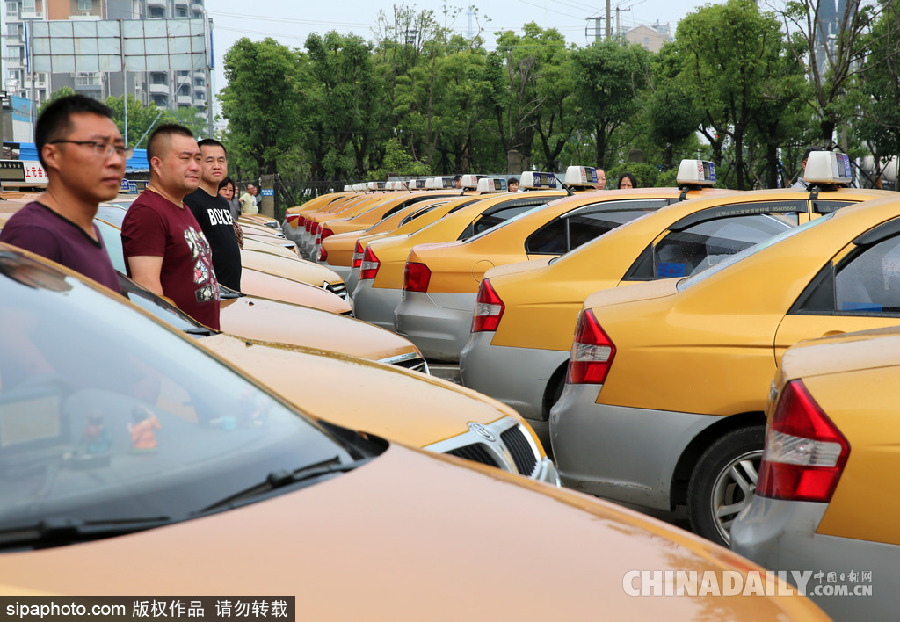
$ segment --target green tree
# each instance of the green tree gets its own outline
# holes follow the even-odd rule
[[[861,138],[867,142],[875,158],[876,168],[876,177],[880,176],[882,163],[889,161],[890,156],[900,156],[900,54],[900,6],[894,1],[884,1],[882,15],[875,24],[865,44],[871,52],[863,65],[860,93],[862,97],[857,108],[861,112],[858,125]]]
[[[724,4],[706,6],[687,16],[679,23],[675,42],[682,66],[682,76],[695,97],[695,103],[704,116],[700,129],[713,146],[715,163],[721,167],[723,142],[728,136],[733,146],[735,186],[746,190],[748,178],[744,151],[747,134],[758,115],[778,112],[769,105],[770,99],[766,97],[766,89],[783,77],[780,73],[785,67],[780,58],[784,49],[784,37],[774,16],[761,13],[753,0],[730,0]]]
[[[242,37],[229,49],[224,58],[224,71],[228,83],[219,96],[222,106],[222,113],[229,123],[228,147],[231,159],[252,165],[252,175],[277,173],[277,164],[279,157],[294,150],[299,142],[303,129],[301,125],[301,101],[298,74],[299,66],[297,53],[270,38],[257,43]]]
[[[37,116],[39,116],[49,104],[58,99],[64,97],[75,95],[77,93],[70,87],[66,86],[52,92],[47,99],[40,104],[37,111]]]
[[[639,94],[648,84],[651,53],[640,46],[611,40],[605,40],[571,52],[575,70],[576,88],[575,93],[584,130],[592,135],[595,141],[595,158],[597,167],[606,168],[611,164],[608,151],[611,139],[617,130],[636,115],[640,109]]]

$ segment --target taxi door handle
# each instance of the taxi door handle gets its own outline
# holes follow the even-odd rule
[[[833,329],[835,330],[830,330],[823,333],[822,337],[829,337],[833,336],[842,335],[846,333],[847,332],[843,330]]]

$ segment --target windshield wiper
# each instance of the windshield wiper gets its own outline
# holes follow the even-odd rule
[[[337,456],[311,464],[293,471],[281,470],[269,473],[263,480],[256,484],[233,494],[198,511],[191,514],[192,518],[220,511],[224,509],[232,509],[244,505],[254,498],[287,486],[316,479],[330,475],[350,471],[369,462],[371,458],[360,459],[345,463]]]
[[[27,546],[38,548],[50,547],[107,538],[147,530],[177,522],[170,517],[154,517],[124,518],[107,521],[85,521],[77,518],[61,517],[47,517],[37,522],[0,529],[0,548]]]

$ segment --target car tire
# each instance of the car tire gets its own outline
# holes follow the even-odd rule
[[[740,511],[749,504],[755,491],[759,468],[765,440],[765,426],[752,426],[731,431],[711,445],[698,461],[690,479],[687,496],[688,515],[693,531],[701,536],[724,546],[728,546],[730,525]]]

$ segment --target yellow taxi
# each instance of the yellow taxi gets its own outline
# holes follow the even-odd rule
[[[306,213],[323,209],[330,204],[334,203],[337,204],[356,194],[349,186],[346,186],[344,192],[333,192],[318,196],[311,199],[302,205],[291,207],[286,210],[285,218],[282,225],[282,232],[288,239],[297,242],[301,231],[304,230]]]
[[[359,237],[356,242],[351,259],[351,270],[349,275],[345,280],[346,290],[351,297],[359,282],[359,270],[365,250],[369,243],[386,238],[398,239],[404,236],[408,236],[439,220],[449,213],[454,210],[481,200],[480,196],[459,196],[461,197],[435,199],[424,203],[421,212],[415,212],[409,216],[395,230],[376,233],[367,233]]]
[[[749,248],[687,278],[656,281],[594,293],[585,300],[572,347],[565,389],[550,413],[550,438],[563,482],[580,490],[647,507],[668,509],[685,503],[693,530],[704,536],[725,543],[733,519],[751,500],[764,440],[765,402],[775,367],[787,347],[803,339],[898,324],[896,302],[900,293],[900,200],[892,196],[842,208]],[[849,179],[852,173],[845,155],[838,164]]]
[[[756,492],[748,508],[738,516],[731,528],[731,549],[773,570],[808,568],[806,593],[835,620],[888,619],[896,618],[896,599],[900,586],[896,569],[900,560],[900,532],[895,519],[900,509],[897,497],[890,493],[896,481],[898,433],[895,382],[900,383],[900,329],[895,327],[805,341],[789,348],[782,358],[772,386],[767,411],[765,448],[759,468]]]
[[[495,266],[535,259],[546,259],[567,253],[591,240],[644,215],[680,200],[704,196],[719,196],[733,192],[709,188],[715,180],[698,179],[696,160],[682,162],[682,167],[693,173],[689,179],[679,178],[680,188],[654,188],[614,191],[594,191],[598,176],[592,167],[568,167],[564,181],[567,188],[578,192],[521,214],[479,234],[462,241],[418,245],[411,249],[405,266],[402,299],[395,311],[395,330],[415,342],[427,358],[457,364],[462,349],[469,339],[478,288],[484,273]]]
[[[833,191],[816,188],[814,193],[791,190],[776,190],[723,194],[675,203],[636,220],[550,262],[537,260],[498,267],[487,272],[477,299],[478,309],[469,339],[461,353],[460,373],[463,383],[514,407],[530,421],[547,445],[549,412],[564,387],[573,335],[584,299],[593,291],[652,280],[684,277],[781,231],[853,203],[887,195],[882,191],[839,187],[831,170],[831,152],[816,152],[808,173]],[[822,162],[816,174],[816,158]]]
[[[387,619],[438,619],[579,617],[599,607],[619,619],[691,620],[712,614],[728,620],[825,619],[820,610],[776,577],[733,553],[634,512],[490,468],[351,431],[303,411],[197,345],[69,273],[5,249],[0,250],[0,452],[0,536],[5,570],[0,589],[19,616],[31,596],[61,596],[65,605],[88,595],[119,597],[132,617],[164,600],[166,613],[207,607],[210,616],[227,601],[237,611],[237,600],[280,604],[288,618],[368,619],[374,610]],[[674,569],[716,585],[713,595],[695,590],[677,598],[648,597],[663,584],[651,572]],[[738,582],[750,590],[745,597],[725,596],[721,590]],[[400,599],[373,576],[404,586],[409,593]],[[556,567],[534,590],[535,565]],[[487,598],[460,597],[478,587],[491,586]],[[341,410],[341,400],[333,401],[328,410]],[[432,560],[423,573],[423,555]],[[484,555],[486,537],[492,554]]]
[[[438,198],[445,195],[434,194],[414,202],[393,214],[385,217],[380,221],[364,230],[331,235],[323,239],[320,254],[320,262],[325,266],[333,270],[347,282],[353,267],[359,247],[356,243],[362,238],[368,236],[385,236],[402,226],[430,212],[446,202]],[[357,258],[361,260],[361,251]]]
[[[412,210],[420,209],[420,205],[433,199],[451,196],[446,193],[440,193],[425,191],[403,192],[382,202],[370,209],[354,216],[324,220],[319,223],[316,230],[315,246],[312,256],[314,260],[332,269],[345,279],[349,276],[352,253],[356,240],[364,230],[368,233],[378,233],[392,230]],[[346,251],[340,256],[335,256],[336,246],[324,244],[332,236],[341,236],[340,248]]]
[[[566,195],[564,191],[558,189],[558,182],[552,173],[527,171],[521,175],[520,188],[529,192],[496,194],[483,199],[464,201],[437,221],[409,235],[393,236],[368,243],[359,268],[359,280],[352,293],[354,313],[359,318],[382,327],[393,330],[395,325],[394,311],[401,300],[404,269],[410,250],[416,245],[429,242],[442,242],[467,239],[513,217]]]
[[[301,255],[305,258],[311,257],[312,250],[314,245],[316,230],[320,221],[326,219],[352,216],[367,210],[386,199],[389,194],[382,190],[359,193],[345,201],[331,205],[321,210],[306,212],[303,218],[302,230],[298,225],[299,234],[297,242]]]

